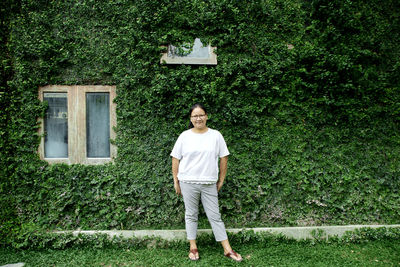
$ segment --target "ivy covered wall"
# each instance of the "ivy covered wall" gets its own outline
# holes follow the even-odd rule
[[[295,225],[386,223],[399,223],[400,134],[399,130],[400,100],[399,1],[305,1],[263,0],[252,1],[214,0],[166,1],[162,0],[110,1],[41,1],[25,0],[16,4],[9,0],[2,6],[2,40],[1,133],[1,231],[7,235],[22,224],[32,223],[50,229],[95,229],[182,228],[184,224],[183,202],[174,194],[169,154],[177,137],[188,125],[188,108],[196,102],[203,102],[210,110],[209,126],[222,131],[231,153],[226,182],[220,194],[220,205],[227,227]],[[45,107],[38,99],[38,87],[51,84],[82,85],[100,84],[117,86],[117,136],[114,142],[118,149],[118,155],[113,164],[94,166],[56,164],[51,166],[38,158],[38,118],[44,115]],[[164,45],[191,42],[197,37],[217,48],[218,66],[166,65],[159,63]],[[203,220],[202,227],[210,227]]]

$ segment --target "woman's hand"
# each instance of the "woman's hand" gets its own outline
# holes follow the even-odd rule
[[[177,176],[178,176],[179,165],[180,161],[177,159],[173,157],[172,158],[172,172],[174,180],[174,187],[177,195],[181,195],[181,191],[178,178]]]
[[[179,181],[174,181],[174,187],[177,195],[181,195],[181,189],[179,183]]]
[[[219,192],[223,184],[223,181],[218,181],[217,184],[217,191]]]
[[[219,173],[219,178],[217,182],[217,188],[218,192],[219,192],[224,182],[227,171],[227,168],[228,156],[227,156],[220,158]]]

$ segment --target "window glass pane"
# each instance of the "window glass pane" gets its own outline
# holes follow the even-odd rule
[[[109,100],[109,93],[86,93],[86,118],[87,140],[87,157],[92,158],[105,158],[110,157],[110,123]]]
[[[196,38],[193,45],[192,49],[189,54],[189,49],[184,47],[183,46],[178,48],[172,45],[169,46],[168,53],[168,57],[179,57],[200,58],[209,58],[210,56],[210,50],[209,46],[204,46],[199,38]]]
[[[44,93],[43,97],[44,101],[48,101],[48,107],[44,121],[45,140],[44,145],[45,158],[68,158],[68,116],[67,97],[67,93]]]

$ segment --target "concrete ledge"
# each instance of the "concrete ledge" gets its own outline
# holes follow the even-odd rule
[[[379,228],[383,227],[390,228],[400,228],[400,224],[396,224],[394,225],[357,225],[335,226],[321,226],[299,227],[278,227],[256,228],[241,228],[227,229],[227,232],[233,233],[237,233],[241,231],[254,231],[255,233],[266,232],[274,234],[281,234],[289,238],[293,238],[298,240],[305,239],[310,239],[315,237],[315,233],[319,233],[318,237],[327,238],[335,236],[340,237],[346,232],[362,228]],[[87,230],[55,231],[55,233],[72,233],[73,235],[84,234],[88,235],[99,234],[106,234],[111,237],[134,238],[132,237],[139,238],[152,237],[164,239],[169,241],[176,240],[186,240],[186,233],[184,229],[180,230]],[[211,234],[212,233],[211,229],[198,229],[198,234],[205,233]]]

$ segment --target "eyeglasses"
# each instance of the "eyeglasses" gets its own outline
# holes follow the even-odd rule
[[[204,119],[206,115],[207,114],[202,114],[204,115],[195,115],[190,117],[193,119],[199,119],[197,118]]]

